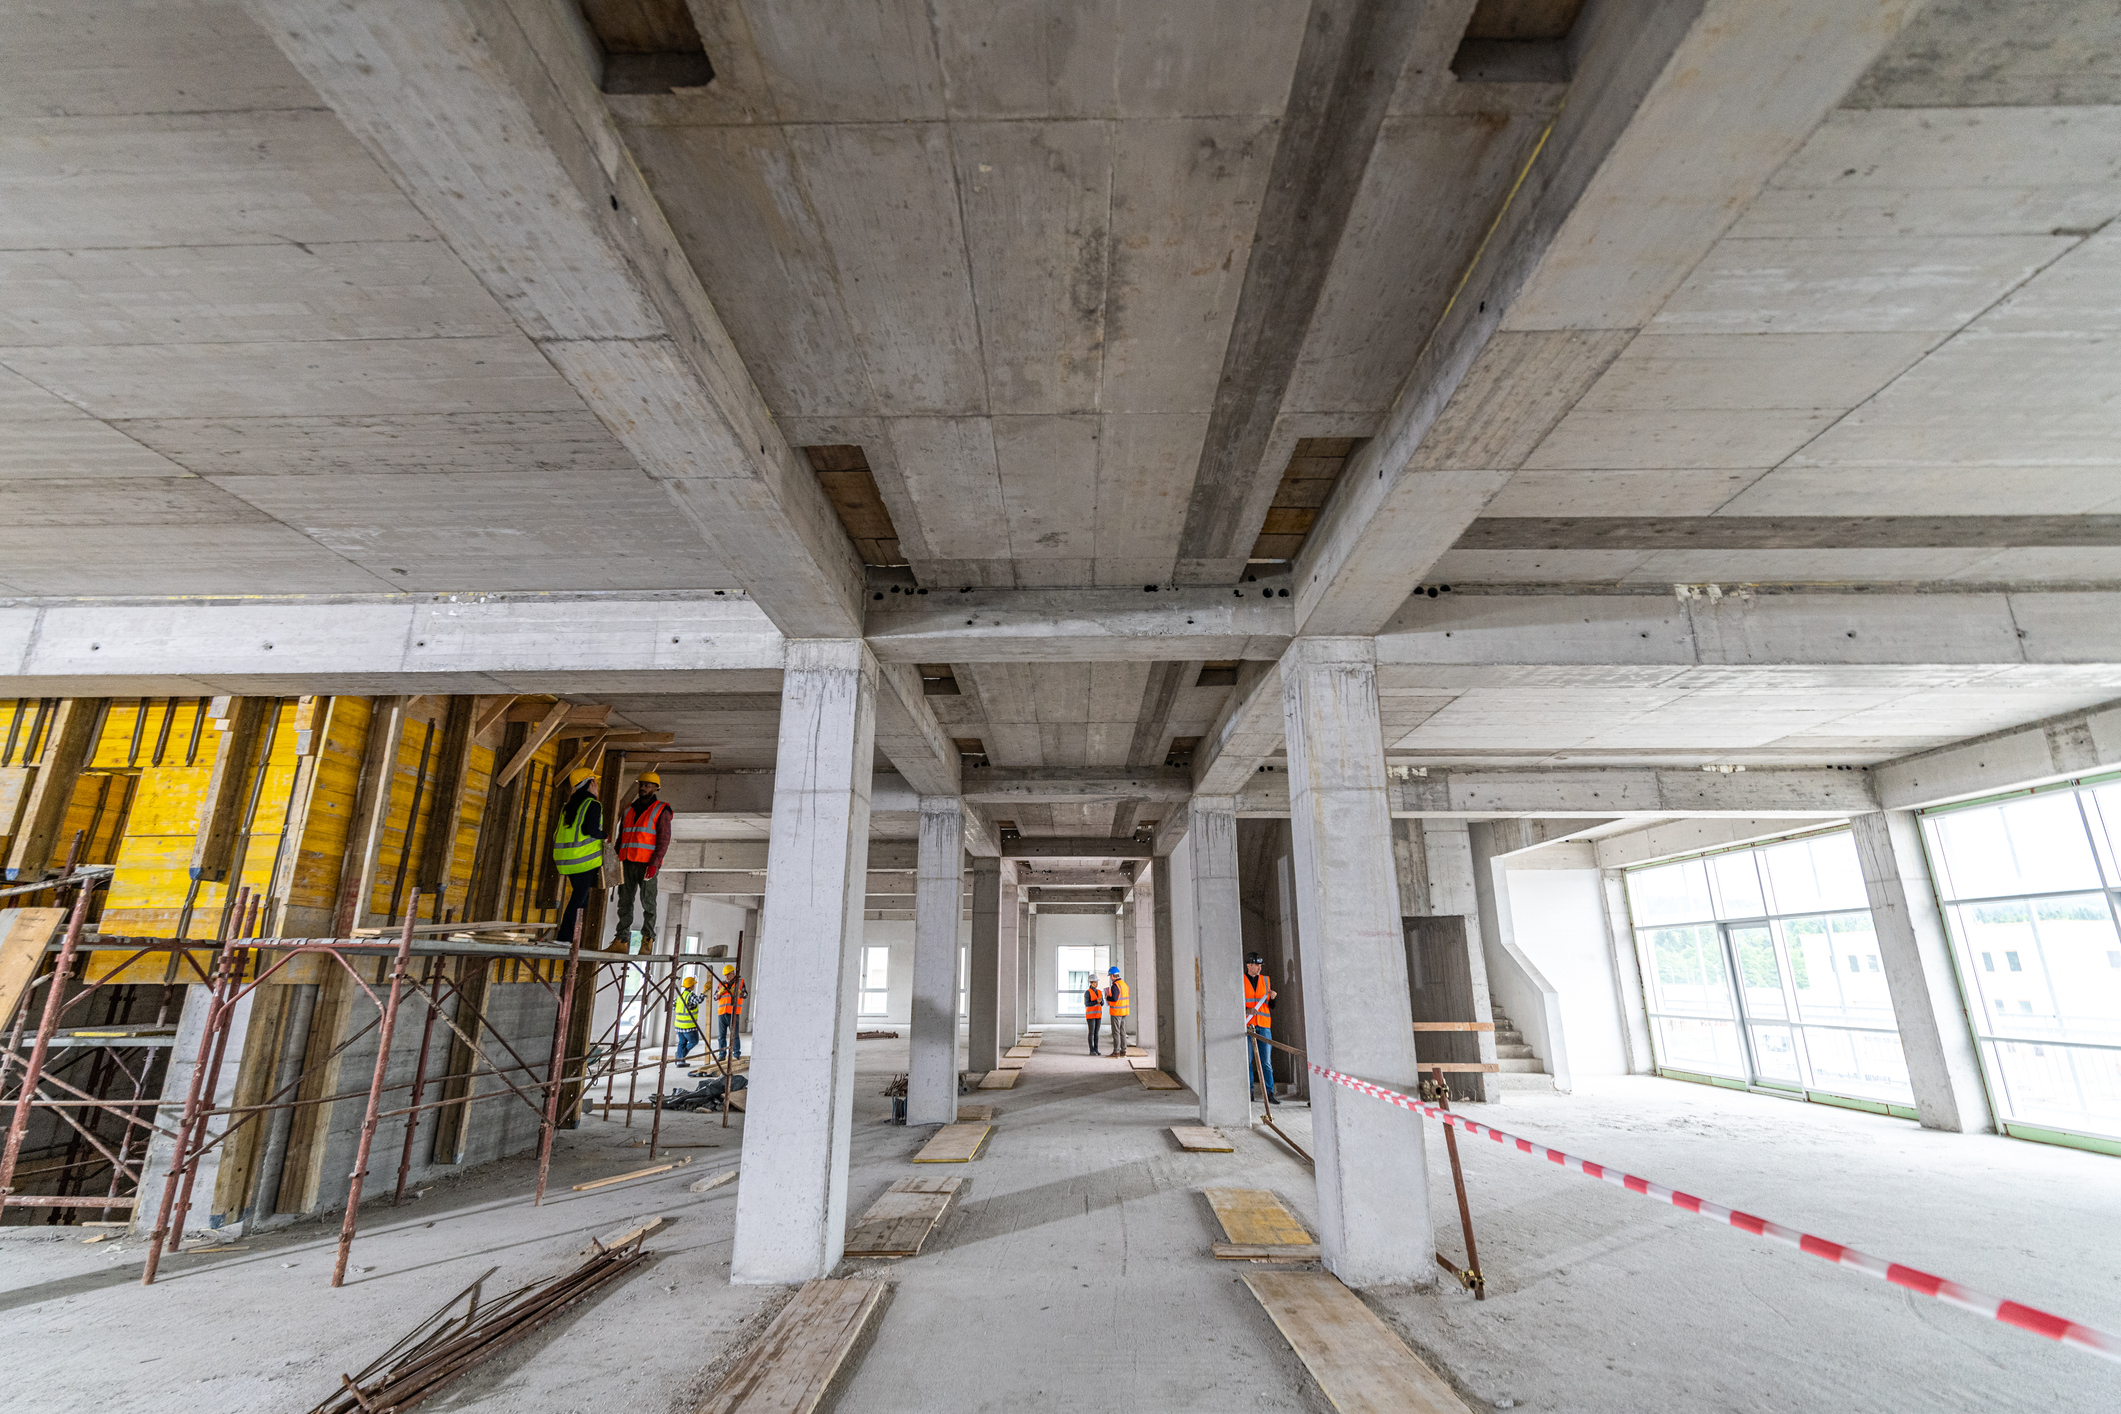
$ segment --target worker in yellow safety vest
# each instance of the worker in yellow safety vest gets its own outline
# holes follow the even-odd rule
[[[1271,1101],[1273,1081],[1271,1034],[1271,1002],[1277,995],[1263,969],[1265,960],[1262,954],[1253,952],[1246,955],[1244,971],[1245,1021],[1250,1065],[1257,1080],[1268,1088],[1262,1098]]]
[[[561,942],[574,943],[583,924],[589,896],[599,883],[606,829],[600,803],[597,799],[595,773],[585,767],[576,767],[568,772],[569,795],[560,808],[552,840],[552,858],[568,889],[556,938]]]
[[[659,799],[660,775],[651,769],[639,777],[636,798],[621,815],[616,842],[621,871],[616,931],[613,943],[621,949],[629,947],[635,899],[639,899],[643,939],[652,951],[657,929],[657,901],[655,881],[670,845],[673,815],[670,807]]]
[[[725,965],[716,984],[717,1031],[714,1054],[732,1060],[741,1058],[741,1045],[738,1030],[742,1005],[748,994],[748,984],[738,976],[734,965]]]
[[[1089,980],[1084,996],[1085,1013],[1088,1031],[1089,1053],[1094,1056],[1100,1054],[1099,1042],[1103,1016],[1105,1011],[1105,996],[1094,975]]]
[[[1127,1054],[1126,1020],[1130,1014],[1130,991],[1117,966],[1108,968],[1108,980],[1105,987],[1107,1009],[1111,1022],[1111,1055],[1123,1057]]]
[[[677,1035],[677,1060],[682,1063],[689,1053],[701,1044],[703,1038],[700,1023],[702,1000],[694,977],[688,975],[682,979],[674,1008],[674,1018]]]

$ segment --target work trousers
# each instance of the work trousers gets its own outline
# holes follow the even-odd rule
[[[1252,1057],[1255,1080],[1261,1079],[1270,1089],[1274,1083],[1273,1052],[1270,1042],[1270,1030],[1263,1028],[1248,1028],[1247,1035],[1254,1053]]]
[[[576,940],[576,928],[583,926],[590,894],[598,887],[600,874],[598,869],[593,868],[562,876],[567,885],[568,891],[563,904],[556,940],[561,943],[570,943]]]
[[[621,860],[622,881],[618,891],[617,938],[631,945],[630,932],[635,902],[638,897],[642,918],[642,937],[647,950],[654,951],[657,926],[657,896],[654,878],[647,873],[649,862]]]
[[[1088,1017],[1087,1024],[1089,1049],[1092,1054],[1099,1053],[1100,1032],[1102,1024],[1102,1017]]]
[[[733,1012],[718,1016],[716,1050],[718,1055],[724,1055],[733,1060],[741,1057],[741,1043],[738,1031],[738,1015]]]
[[[682,1028],[677,1031],[677,1061],[683,1062],[691,1051],[702,1043],[702,1034],[697,1028]]]

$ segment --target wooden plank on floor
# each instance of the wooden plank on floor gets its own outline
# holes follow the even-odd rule
[[[1025,1068],[1026,1058],[1006,1055],[997,1062],[997,1068],[1003,1070],[1021,1070]]]
[[[1020,1044],[1011,1048],[1004,1054],[1008,1057],[1027,1058],[1035,1052],[1036,1047]]]
[[[1273,1192],[1259,1189],[1211,1188],[1202,1191],[1224,1231],[1226,1240],[1236,1244],[1256,1246],[1297,1246],[1314,1244],[1315,1238]]]
[[[1343,1414],[1466,1414],[1466,1407],[1446,1382],[1412,1353],[1375,1313],[1330,1273],[1265,1272],[1245,1275],[1245,1282],[1336,1409]]]
[[[1256,1245],[1219,1242],[1211,1244],[1211,1256],[1218,1260],[1281,1261],[1287,1262],[1320,1260],[1321,1250],[1317,1244],[1296,1244]]]
[[[818,1409],[879,1309],[887,1285],[880,1280],[856,1279],[811,1279],[774,1320],[756,1346],[735,1365],[702,1406],[699,1414],[809,1414]]]
[[[1185,1088],[1182,1082],[1156,1068],[1140,1068],[1133,1071],[1142,1084],[1143,1088],[1153,1090],[1176,1090]]]
[[[937,1183],[930,1179],[928,1186],[908,1188],[907,1184],[921,1184],[922,1180],[899,1180],[863,1213],[848,1238],[844,1251],[850,1257],[916,1257],[926,1240],[948,1210],[962,1177],[952,1176]]]
[[[960,1103],[957,1108],[957,1119],[961,1122],[988,1122],[996,1118],[1000,1112],[998,1106]]]
[[[977,1088],[983,1090],[1012,1088],[1021,1072],[1020,1070],[997,1070],[989,1073],[982,1079]]]
[[[1182,1148],[1190,1152],[1234,1152],[1233,1146],[1228,1139],[1215,1129],[1203,1126],[1170,1126],[1170,1133]]]
[[[1157,1069],[1153,1058],[1140,1055],[1131,1055],[1126,1058],[1130,1066],[1137,1071]]]
[[[941,1127],[912,1160],[917,1163],[961,1163],[971,1161],[977,1154],[992,1129],[991,1124],[959,1123]]]
[[[967,1180],[963,1174],[925,1173],[901,1178],[892,1183],[889,1191],[903,1193],[956,1194]]]

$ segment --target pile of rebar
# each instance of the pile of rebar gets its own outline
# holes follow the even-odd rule
[[[381,1414],[410,1409],[462,1374],[539,1329],[599,1287],[644,1261],[643,1234],[607,1250],[598,1250],[574,1269],[482,1304],[482,1284],[499,1268],[492,1268],[357,1374],[341,1375],[341,1390],[312,1408],[309,1414]]]

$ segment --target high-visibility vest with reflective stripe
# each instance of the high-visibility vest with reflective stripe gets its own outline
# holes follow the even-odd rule
[[[563,817],[555,830],[553,838],[553,857],[557,870],[563,874],[577,874],[600,866],[603,842],[585,834],[582,829],[584,818],[593,801],[593,797],[585,797],[570,819]]]
[[[1110,1014],[1115,1017],[1125,1017],[1129,1015],[1129,990],[1122,979],[1114,979],[1106,986],[1106,992]]]
[[[682,990],[678,996],[675,1007],[675,1021],[678,1029],[695,1031],[699,1030],[699,1016],[702,998],[694,990]]]
[[[1103,993],[1093,984],[1086,990],[1085,997],[1086,1018],[1102,1018],[1104,1014]]]
[[[730,980],[716,980],[717,1000],[716,1010],[718,1015],[732,1015],[736,1013],[741,1003],[748,994],[748,985],[741,977]]]
[[[1246,1022],[1248,1027],[1266,1029],[1271,1028],[1271,1012],[1268,997],[1270,990],[1270,979],[1263,973],[1256,979],[1248,975],[1243,979],[1246,1001]]]
[[[659,800],[650,801],[645,808],[637,803],[627,808],[618,839],[618,856],[622,861],[645,862],[653,857],[658,844],[659,823],[671,808]]]

